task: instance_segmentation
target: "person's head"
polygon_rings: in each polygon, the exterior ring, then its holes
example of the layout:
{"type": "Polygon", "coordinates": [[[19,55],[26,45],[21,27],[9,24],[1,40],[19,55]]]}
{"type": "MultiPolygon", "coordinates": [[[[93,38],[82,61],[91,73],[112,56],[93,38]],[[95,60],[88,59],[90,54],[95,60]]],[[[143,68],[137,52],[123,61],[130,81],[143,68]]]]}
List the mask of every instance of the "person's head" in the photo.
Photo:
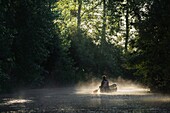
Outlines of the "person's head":
{"type": "Polygon", "coordinates": [[[106,80],[106,75],[104,75],[102,76],[103,80],[106,80]]]}

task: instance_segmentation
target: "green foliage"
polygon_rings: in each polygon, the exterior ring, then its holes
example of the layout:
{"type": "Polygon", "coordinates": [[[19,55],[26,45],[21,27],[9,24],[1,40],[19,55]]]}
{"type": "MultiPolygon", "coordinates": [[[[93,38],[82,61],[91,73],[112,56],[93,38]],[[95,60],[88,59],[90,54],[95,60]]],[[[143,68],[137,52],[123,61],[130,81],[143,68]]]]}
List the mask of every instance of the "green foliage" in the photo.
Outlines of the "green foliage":
{"type": "Polygon", "coordinates": [[[41,65],[46,59],[49,53],[49,49],[51,44],[51,42],[50,42],[54,36],[52,23],[50,18],[51,16],[49,9],[45,6],[47,2],[41,1],[18,1],[16,5],[16,12],[15,16],[16,20],[15,19],[16,25],[15,25],[17,33],[15,37],[15,41],[13,42],[14,46],[15,61],[16,65],[14,73],[15,73],[15,77],[17,77],[17,82],[21,84],[28,85],[35,79],[39,78],[42,69],[41,65]]]}
{"type": "Polygon", "coordinates": [[[82,31],[81,34],[75,34],[72,36],[71,37],[71,46],[70,50],[72,57],[73,58],[75,62],[75,66],[77,70],[77,71],[84,72],[86,77],[84,78],[90,78],[86,76],[91,76],[91,74],[93,74],[92,76],[96,76],[100,77],[103,74],[107,74],[114,78],[123,74],[123,70],[121,64],[123,63],[122,58],[122,54],[121,49],[116,46],[115,45],[108,42],[105,42],[107,43],[100,45],[102,44],[97,45],[94,41],[93,43],[93,39],[87,35],[82,31]]]}
{"type": "Polygon", "coordinates": [[[170,3],[168,0],[164,0],[160,1],[154,0],[149,10],[145,20],[141,21],[139,28],[139,31],[140,37],[137,42],[138,52],[138,54],[140,54],[143,56],[140,63],[141,68],[138,68],[142,71],[144,76],[148,81],[148,85],[154,90],[164,92],[169,92],[170,84],[169,85],[170,77],[169,79],[170,68],[169,70],[170,65],[169,60],[170,56],[169,52],[170,48],[169,44],[170,40],[170,28],[169,30],[170,23],[169,16],[170,18],[169,11],[170,13],[169,7],[168,9],[170,3]]]}
{"type": "Polygon", "coordinates": [[[56,30],[58,28],[54,25],[53,20],[54,18],[53,13],[50,8],[50,4],[52,1],[49,2],[47,1],[30,0],[26,1],[18,0],[10,1],[1,1],[0,3],[2,7],[0,7],[2,11],[0,15],[1,24],[0,25],[0,29],[2,32],[0,35],[0,46],[1,44],[0,53],[0,58],[1,76],[2,80],[4,80],[3,84],[7,84],[6,82],[6,78],[12,78],[8,80],[12,85],[17,87],[20,86],[24,87],[25,86],[33,87],[42,86],[45,82],[44,72],[47,72],[44,68],[44,62],[46,62],[47,58],[54,47],[53,41],[59,41],[56,30]]]}
{"type": "Polygon", "coordinates": [[[11,86],[10,85],[9,83],[10,79],[9,75],[8,75],[2,71],[1,67],[0,70],[0,82],[1,80],[0,85],[0,92],[8,92],[9,91],[11,86]]]}
{"type": "Polygon", "coordinates": [[[57,41],[55,38],[54,43],[54,47],[50,53],[49,57],[48,57],[46,62],[45,63],[45,68],[49,73],[49,75],[44,79],[49,80],[54,82],[54,84],[61,85],[66,85],[75,83],[76,79],[75,78],[75,70],[73,66],[73,62],[69,55],[70,41],[71,40],[60,38],[61,39],[57,41]]]}

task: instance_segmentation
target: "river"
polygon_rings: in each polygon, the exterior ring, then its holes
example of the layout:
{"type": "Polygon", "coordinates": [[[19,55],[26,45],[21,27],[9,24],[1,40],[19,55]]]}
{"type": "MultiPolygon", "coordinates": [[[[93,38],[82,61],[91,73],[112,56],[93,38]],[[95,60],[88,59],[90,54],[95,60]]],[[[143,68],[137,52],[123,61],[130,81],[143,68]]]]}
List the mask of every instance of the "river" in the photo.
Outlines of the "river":
{"type": "Polygon", "coordinates": [[[168,95],[164,95],[160,94],[152,93],[147,90],[137,89],[136,90],[122,89],[114,93],[105,94],[97,93],[93,93],[93,89],[71,88],[51,88],[49,89],[38,89],[24,90],[20,91],[10,94],[0,95],[0,112],[5,113],[19,113],[17,112],[24,113],[170,113],[170,96],[168,95]]]}

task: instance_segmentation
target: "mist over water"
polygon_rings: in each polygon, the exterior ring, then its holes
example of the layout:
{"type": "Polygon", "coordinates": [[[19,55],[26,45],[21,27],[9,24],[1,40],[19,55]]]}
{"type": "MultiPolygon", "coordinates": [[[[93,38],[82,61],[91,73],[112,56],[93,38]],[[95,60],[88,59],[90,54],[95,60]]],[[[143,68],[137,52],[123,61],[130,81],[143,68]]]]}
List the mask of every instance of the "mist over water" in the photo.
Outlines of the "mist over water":
{"type": "MultiPolygon", "coordinates": [[[[116,83],[117,85],[117,92],[109,93],[106,94],[122,95],[144,95],[149,94],[150,90],[148,87],[144,86],[141,84],[134,82],[130,80],[126,80],[121,78],[121,77],[116,78],[118,79],[108,79],[109,81],[109,85],[114,84],[112,83],[116,83]]],[[[93,78],[92,80],[85,82],[79,82],[77,85],[76,90],[76,94],[95,94],[92,92],[95,90],[97,90],[99,91],[95,93],[96,94],[97,93],[97,94],[101,94],[99,90],[99,86],[101,85],[101,81],[103,81],[101,79],[93,78]]]]}
{"type": "Polygon", "coordinates": [[[113,83],[117,83],[118,88],[117,92],[109,93],[101,93],[98,91],[97,93],[93,93],[94,90],[98,89],[101,83],[101,79],[94,78],[90,81],[86,82],[80,82],[76,88],[72,87],[53,88],[41,89],[33,89],[17,92],[15,94],[3,95],[0,96],[0,112],[27,112],[32,112],[34,113],[39,112],[44,112],[49,113],[53,112],[60,113],[101,113],[119,113],[117,112],[126,113],[169,113],[170,109],[170,96],[161,94],[153,93],[149,93],[149,88],[145,87],[138,83],[120,78],[113,80],[109,79],[110,85],[113,83]]]}

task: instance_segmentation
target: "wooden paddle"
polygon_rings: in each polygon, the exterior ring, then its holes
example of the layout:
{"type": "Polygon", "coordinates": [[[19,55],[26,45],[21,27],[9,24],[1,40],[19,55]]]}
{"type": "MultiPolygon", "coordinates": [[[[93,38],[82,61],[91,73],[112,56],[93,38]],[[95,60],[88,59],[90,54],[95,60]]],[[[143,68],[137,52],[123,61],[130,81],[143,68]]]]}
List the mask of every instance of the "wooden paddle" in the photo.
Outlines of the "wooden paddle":
{"type": "Polygon", "coordinates": [[[99,89],[97,89],[93,91],[93,93],[97,93],[99,89]]]}

